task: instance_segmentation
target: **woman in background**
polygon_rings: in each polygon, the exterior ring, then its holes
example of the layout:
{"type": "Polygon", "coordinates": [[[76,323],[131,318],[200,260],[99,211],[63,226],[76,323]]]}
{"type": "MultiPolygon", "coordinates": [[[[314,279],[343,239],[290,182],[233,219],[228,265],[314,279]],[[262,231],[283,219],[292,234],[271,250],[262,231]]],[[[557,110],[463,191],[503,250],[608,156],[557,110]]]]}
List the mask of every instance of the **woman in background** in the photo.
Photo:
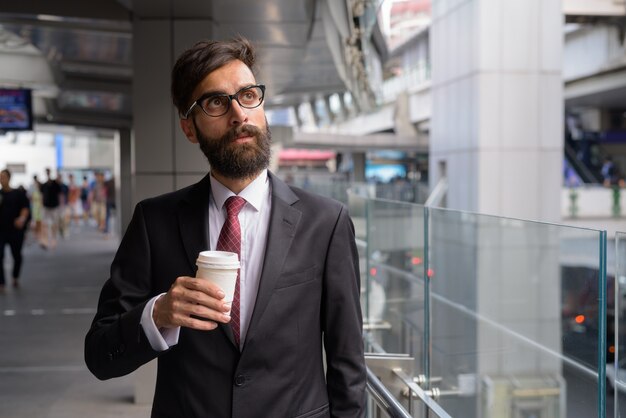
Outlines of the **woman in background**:
{"type": "Polygon", "coordinates": [[[37,175],[33,175],[33,182],[29,191],[31,206],[32,228],[36,242],[40,242],[41,238],[42,222],[42,203],[41,184],[38,179],[37,175]]]}

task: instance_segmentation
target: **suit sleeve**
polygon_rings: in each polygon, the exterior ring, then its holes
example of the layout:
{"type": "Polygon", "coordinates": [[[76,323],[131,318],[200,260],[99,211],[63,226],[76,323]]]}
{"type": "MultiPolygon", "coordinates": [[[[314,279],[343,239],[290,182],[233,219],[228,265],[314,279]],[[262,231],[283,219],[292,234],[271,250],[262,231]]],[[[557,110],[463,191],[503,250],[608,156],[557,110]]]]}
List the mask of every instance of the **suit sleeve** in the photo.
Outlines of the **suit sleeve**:
{"type": "Polygon", "coordinates": [[[327,386],[332,417],[365,417],[365,396],[366,378],[362,332],[362,317],[360,305],[360,279],[358,254],[355,241],[354,228],[346,209],[342,207],[329,245],[324,279],[325,283],[323,313],[324,341],[327,363],[327,386]]]}
{"type": "Polygon", "coordinates": [[[97,312],[85,339],[85,359],[87,367],[100,380],[126,375],[156,357],[159,353],[152,349],[140,325],[141,315],[147,301],[152,297],[149,240],[142,207],[140,203],[136,208],[130,224],[111,265],[110,277],[104,285],[100,295],[97,312]]]}

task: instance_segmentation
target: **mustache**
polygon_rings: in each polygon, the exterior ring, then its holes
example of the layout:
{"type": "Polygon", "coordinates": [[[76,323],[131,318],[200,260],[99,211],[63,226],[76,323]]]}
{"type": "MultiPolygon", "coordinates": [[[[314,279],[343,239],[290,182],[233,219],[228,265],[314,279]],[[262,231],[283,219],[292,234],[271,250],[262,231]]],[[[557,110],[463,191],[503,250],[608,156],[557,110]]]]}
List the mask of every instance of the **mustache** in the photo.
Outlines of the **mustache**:
{"type": "Polygon", "coordinates": [[[224,142],[228,143],[233,142],[237,138],[241,136],[251,136],[258,139],[262,136],[262,131],[258,127],[251,125],[241,125],[237,126],[226,133],[222,138],[224,142]]]}

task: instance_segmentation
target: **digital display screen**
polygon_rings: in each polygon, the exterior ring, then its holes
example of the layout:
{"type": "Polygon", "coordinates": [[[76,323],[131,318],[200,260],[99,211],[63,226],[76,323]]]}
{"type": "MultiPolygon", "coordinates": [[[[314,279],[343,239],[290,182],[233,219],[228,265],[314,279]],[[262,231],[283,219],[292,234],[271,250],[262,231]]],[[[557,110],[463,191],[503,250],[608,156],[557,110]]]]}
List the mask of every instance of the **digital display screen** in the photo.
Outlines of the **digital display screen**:
{"type": "Polygon", "coordinates": [[[32,130],[32,97],[30,89],[0,89],[0,131],[19,130],[32,130]]]}
{"type": "Polygon", "coordinates": [[[365,170],[366,179],[378,181],[386,183],[397,177],[404,178],[407,174],[405,166],[400,164],[367,164],[365,170]]]}

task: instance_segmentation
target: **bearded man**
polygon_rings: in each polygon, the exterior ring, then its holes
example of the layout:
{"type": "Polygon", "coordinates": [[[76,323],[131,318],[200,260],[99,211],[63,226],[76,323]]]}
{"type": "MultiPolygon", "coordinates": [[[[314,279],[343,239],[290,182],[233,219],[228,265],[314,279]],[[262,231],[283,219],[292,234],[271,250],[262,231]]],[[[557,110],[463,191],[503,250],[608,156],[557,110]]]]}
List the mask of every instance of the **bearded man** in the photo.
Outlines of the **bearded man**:
{"type": "Polygon", "coordinates": [[[91,372],[101,380],[124,375],[158,357],[158,373],[151,417],[278,417],[363,417],[365,413],[365,369],[363,352],[358,259],[353,226],[345,207],[338,202],[289,186],[268,171],[271,137],[263,107],[266,86],[257,83],[254,71],[255,50],[247,40],[239,38],[227,42],[203,41],[181,54],[172,71],[172,98],[180,116],[180,126],[189,141],[198,145],[209,161],[210,171],[202,181],[187,188],[139,202],[113,262],[110,276],[102,290],[96,314],[85,341],[85,360],[91,372]],[[222,226],[234,221],[241,263],[233,303],[225,303],[223,290],[207,281],[195,278],[195,261],[200,251],[220,248],[222,226]],[[231,214],[231,202],[237,202],[238,213],[231,214]]]}

